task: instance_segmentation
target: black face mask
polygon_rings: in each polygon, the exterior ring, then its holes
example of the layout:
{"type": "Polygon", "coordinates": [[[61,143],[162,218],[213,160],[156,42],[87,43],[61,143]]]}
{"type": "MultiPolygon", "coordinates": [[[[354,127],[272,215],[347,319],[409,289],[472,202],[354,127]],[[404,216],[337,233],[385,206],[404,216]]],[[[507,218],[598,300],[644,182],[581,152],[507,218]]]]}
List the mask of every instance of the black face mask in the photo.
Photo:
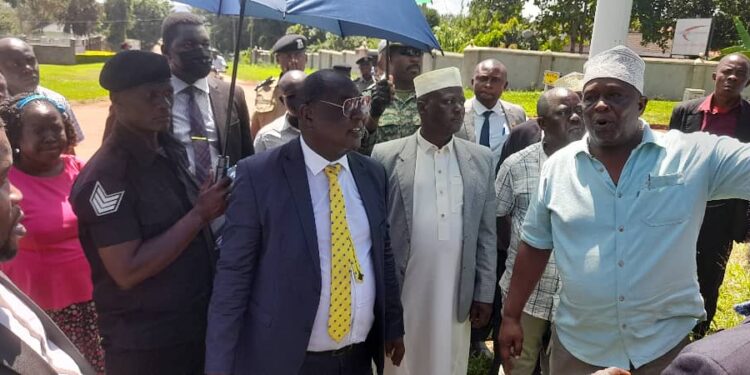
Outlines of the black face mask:
{"type": "Polygon", "coordinates": [[[206,49],[202,48],[197,48],[181,52],[178,54],[184,73],[198,79],[206,77],[209,73],[211,69],[212,63],[210,52],[206,49]]]}

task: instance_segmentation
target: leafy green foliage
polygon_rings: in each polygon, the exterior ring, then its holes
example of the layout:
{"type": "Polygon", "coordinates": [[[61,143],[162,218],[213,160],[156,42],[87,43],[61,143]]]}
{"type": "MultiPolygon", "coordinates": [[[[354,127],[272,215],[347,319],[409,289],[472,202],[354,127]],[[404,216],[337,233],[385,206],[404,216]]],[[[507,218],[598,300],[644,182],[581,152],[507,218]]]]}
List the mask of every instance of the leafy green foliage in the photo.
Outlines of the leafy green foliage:
{"type": "Polygon", "coordinates": [[[11,35],[17,34],[20,30],[20,23],[15,9],[12,8],[9,4],[5,3],[0,3],[0,36],[11,35]]]}
{"type": "Polygon", "coordinates": [[[747,0],[634,0],[632,17],[642,34],[644,43],[652,42],[666,48],[668,42],[674,38],[674,29],[677,19],[684,18],[714,18],[713,35],[711,39],[710,48],[716,50],[739,44],[740,40],[737,35],[733,18],[737,17],[746,25],[750,20],[750,7],[747,0]]]}
{"type": "Polygon", "coordinates": [[[742,23],[739,17],[734,17],[734,21],[737,33],[739,35],[741,43],[740,45],[728,47],[721,50],[719,55],[713,58],[713,60],[719,60],[725,56],[735,53],[741,53],[749,57],[750,57],[750,34],[747,29],[742,23]]]}
{"type": "Polygon", "coordinates": [[[103,14],[103,6],[95,0],[70,0],[66,11],[58,15],[58,21],[64,25],[64,31],[79,36],[91,34],[98,28],[99,21],[103,14]]]}
{"type": "Polygon", "coordinates": [[[23,32],[28,34],[39,31],[44,27],[53,23],[59,18],[59,15],[66,12],[69,4],[69,0],[20,0],[16,9],[20,20],[23,32]]]}
{"type": "Polygon", "coordinates": [[[287,28],[287,33],[294,33],[303,35],[307,37],[309,42],[308,50],[314,52],[322,49],[335,50],[354,50],[365,44],[369,48],[376,48],[379,41],[378,39],[357,36],[353,36],[342,38],[332,33],[315,28],[301,25],[294,25],[287,28]]]}
{"type": "Polygon", "coordinates": [[[542,10],[536,20],[536,27],[540,31],[542,39],[546,41],[545,48],[555,51],[561,50],[564,45],[569,43],[569,52],[576,52],[576,46],[579,52],[583,51],[583,46],[591,40],[596,6],[596,0],[534,0],[534,4],[542,10]]]}
{"type": "Polygon", "coordinates": [[[163,19],[171,12],[171,4],[166,0],[133,0],[132,6],[133,22],[127,31],[128,37],[140,40],[142,49],[149,50],[158,42],[161,37],[161,26],[163,19]]]}
{"type": "Polygon", "coordinates": [[[105,9],[106,19],[108,23],[106,32],[107,36],[107,41],[113,46],[118,46],[125,41],[127,35],[127,31],[130,27],[132,22],[132,6],[130,0],[108,0],[105,4],[105,9]]]}

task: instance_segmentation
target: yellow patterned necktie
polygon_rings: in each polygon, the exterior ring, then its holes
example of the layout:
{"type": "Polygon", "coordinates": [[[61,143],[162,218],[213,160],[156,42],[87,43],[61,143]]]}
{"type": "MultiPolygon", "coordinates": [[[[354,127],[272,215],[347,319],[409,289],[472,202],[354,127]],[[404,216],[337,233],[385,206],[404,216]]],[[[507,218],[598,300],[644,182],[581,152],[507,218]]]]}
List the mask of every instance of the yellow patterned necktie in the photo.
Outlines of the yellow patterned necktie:
{"type": "Polygon", "coordinates": [[[329,193],[331,228],[331,296],[329,308],[328,327],[328,332],[331,338],[337,342],[341,341],[349,331],[351,326],[351,286],[350,275],[355,275],[355,279],[359,284],[364,279],[357,258],[346,218],[346,210],[344,197],[338,179],[342,166],[338,164],[327,166],[324,170],[329,182],[329,193]]]}

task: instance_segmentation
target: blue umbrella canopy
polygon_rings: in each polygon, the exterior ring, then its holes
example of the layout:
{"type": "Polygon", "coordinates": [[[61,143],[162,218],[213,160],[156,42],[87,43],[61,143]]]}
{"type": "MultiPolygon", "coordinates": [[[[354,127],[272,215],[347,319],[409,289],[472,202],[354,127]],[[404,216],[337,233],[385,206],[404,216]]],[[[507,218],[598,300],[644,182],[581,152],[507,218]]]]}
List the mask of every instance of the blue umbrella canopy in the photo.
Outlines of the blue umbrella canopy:
{"type": "MultiPolygon", "coordinates": [[[[440,45],[415,2],[406,0],[246,0],[244,15],[258,18],[273,19],[315,27],[342,36],[362,36],[385,39],[402,43],[428,51],[434,49],[441,50],[440,45]]],[[[242,0],[180,0],[180,2],[218,14],[227,15],[239,15],[242,0]]]]}

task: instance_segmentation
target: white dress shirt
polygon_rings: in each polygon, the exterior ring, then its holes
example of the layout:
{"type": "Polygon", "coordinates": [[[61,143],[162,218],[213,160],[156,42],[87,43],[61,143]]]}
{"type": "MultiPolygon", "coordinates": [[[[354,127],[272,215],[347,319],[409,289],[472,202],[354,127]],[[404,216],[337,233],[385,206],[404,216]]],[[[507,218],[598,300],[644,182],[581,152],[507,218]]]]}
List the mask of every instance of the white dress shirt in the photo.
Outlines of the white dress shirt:
{"type": "Polygon", "coordinates": [[[65,375],[77,375],[81,374],[79,367],[69,355],[58,347],[51,341],[47,337],[42,323],[36,314],[14,294],[2,285],[0,285],[0,323],[8,329],[46,361],[58,374],[65,375]]]}
{"type": "Polygon", "coordinates": [[[489,138],[490,146],[496,165],[499,160],[503,145],[510,132],[510,128],[508,123],[507,118],[500,100],[498,100],[494,107],[490,109],[487,108],[474,97],[471,104],[474,112],[475,133],[477,144],[480,142],[482,128],[485,120],[484,115],[485,111],[493,111],[489,119],[490,125],[489,138]]]}
{"type": "MultiPolygon", "coordinates": [[[[190,133],[191,130],[188,103],[189,98],[187,91],[184,91],[189,85],[173,75],[171,81],[174,92],[174,100],[172,113],[173,123],[173,133],[176,139],[182,143],[186,151],[189,163],[189,169],[191,173],[195,173],[194,151],[190,133]]],[[[194,90],[195,100],[199,107],[202,116],[210,146],[210,148],[212,170],[218,158],[220,147],[209,96],[209,88],[207,78],[202,78],[191,84],[199,90],[194,90]]]]}
{"type": "Polygon", "coordinates": [[[346,156],[331,163],[311,149],[301,137],[301,143],[314,214],[321,271],[321,290],[319,304],[307,350],[316,352],[334,350],[365,341],[374,322],[375,284],[374,268],[371,256],[372,246],[370,226],[362,200],[355,182],[346,156]],[[352,325],[348,334],[338,344],[328,335],[328,319],[331,294],[331,229],[329,190],[328,178],[324,172],[325,167],[337,163],[343,165],[338,178],[345,202],[347,222],[357,258],[364,276],[363,282],[357,283],[351,278],[352,325]]]}
{"type": "Polygon", "coordinates": [[[289,123],[286,114],[276,119],[269,124],[261,128],[257,135],[255,137],[254,146],[255,153],[257,153],[278,147],[300,136],[300,131],[289,123]]]}

